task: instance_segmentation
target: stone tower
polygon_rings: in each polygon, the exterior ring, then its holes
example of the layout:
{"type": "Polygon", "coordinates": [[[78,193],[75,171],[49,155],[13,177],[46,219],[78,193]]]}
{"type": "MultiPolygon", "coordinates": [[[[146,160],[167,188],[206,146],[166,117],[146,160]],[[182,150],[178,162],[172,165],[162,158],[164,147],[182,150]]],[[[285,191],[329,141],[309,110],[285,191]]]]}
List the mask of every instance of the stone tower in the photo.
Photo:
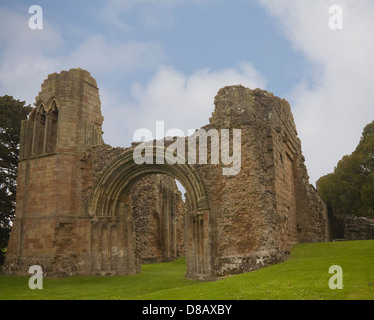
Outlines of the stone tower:
{"type": "Polygon", "coordinates": [[[22,122],[16,206],[16,216],[8,247],[6,264],[17,269],[24,269],[33,262],[55,272],[62,268],[70,268],[69,264],[76,254],[75,250],[79,245],[80,237],[72,238],[71,233],[72,225],[74,224],[75,233],[79,234],[79,219],[84,216],[80,195],[82,191],[80,163],[84,152],[90,149],[94,146],[102,144],[102,127],[103,119],[96,80],[90,76],[89,72],[79,69],[74,69],[49,75],[42,85],[42,90],[36,98],[35,107],[30,115],[29,119],[22,122]]]}

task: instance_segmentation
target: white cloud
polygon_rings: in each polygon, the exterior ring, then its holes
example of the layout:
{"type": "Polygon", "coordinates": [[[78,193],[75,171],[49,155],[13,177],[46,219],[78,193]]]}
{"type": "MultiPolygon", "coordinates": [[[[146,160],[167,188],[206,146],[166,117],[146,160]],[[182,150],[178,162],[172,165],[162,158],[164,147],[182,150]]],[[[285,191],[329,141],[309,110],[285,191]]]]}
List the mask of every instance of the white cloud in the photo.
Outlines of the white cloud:
{"type": "Polygon", "coordinates": [[[0,7],[0,39],[2,46],[0,64],[0,88],[5,94],[12,95],[18,99],[25,100],[29,103],[33,103],[35,97],[40,90],[40,86],[47,74],[54,72],[58,66],[58,64],[55,58],[50,58],[50,54],[55,52],[62,47],[63,42],[59,34],[51,28],[46,28],[42,30],[31,30],[28,26],[28,21],[29,15],[20,15],[0,7]]]}
{"type": "Polygon", "coordinates": [[[249,62],[241,62],[234,68],[212,71],[206,69],[198,70],[189,76],[171,67],[163,66],[146,85],[134,84],[132,88],[132,101],[119,102],[116,97],[108,94],[106,90],[102,90],[102,96],[103,106],[114,106],[110,108],[105,107],[104,137],[107,142],[113,145],[126,145],[131,141],[134,131],[141,128],[147,128],[155,134],[155,125],[157,120],[165,121],[165,131],[174,128],[180,129],[187,135],[188,129],[195,129],[209,123],[209,119],[214,109],[214,98],[219,89],[227,85],[241,84],[247,87],[254,88],[260,87],[265,88],[266,80],[249,62]]]}
{"type": "Polygon", "coordinates": [[[332,2],[321,0],[312,1],[306,0],[258,0],[271,14],[276,17],[281,29],[287,36],[295,49],[301,52],[313,67],[310,73],[312,80],[311,86],[302,83],[294,87],[289,95],[297,127],[302,141],[303,150],[312,184],[316,181],[319,177],[332,171],[337,162],[343,155],[351,153],[358,143],[363,127],[374,119],[374,110],[372,102],[374,98],[374,93],[372,89],[374,65],[374,43],[371,38],[374,31],[374,3],[370,0],[351,1],[347,0],[336,0],[332,2]],[[328,25],[331,16],[328,12],[330,5],[340,5],[343,9],[343,30],[331,30],[328,25]]]}
{"type": "Polygon", "coordinates": [[[70,48],[48,19],[44,18],[44,30],[31,30],[28,26],[29,15],[17,13],[0,7],[0,41],[2,45],[0,49],[0,95],[7,94],[31,104],[35,102],[35,97],[41,89],[41,85],[49,74],[78,67],[88,70],[96,78],[110,75],[114,78],[125,78],[130,72],[149,70],[155,71],[160,64],[164,61],[165,55],[161,44],[152,41],[144,42],[137,41],[119,42],[108,41],[103,35],[95,34],[88,37],[77,47],[70,48]]]}

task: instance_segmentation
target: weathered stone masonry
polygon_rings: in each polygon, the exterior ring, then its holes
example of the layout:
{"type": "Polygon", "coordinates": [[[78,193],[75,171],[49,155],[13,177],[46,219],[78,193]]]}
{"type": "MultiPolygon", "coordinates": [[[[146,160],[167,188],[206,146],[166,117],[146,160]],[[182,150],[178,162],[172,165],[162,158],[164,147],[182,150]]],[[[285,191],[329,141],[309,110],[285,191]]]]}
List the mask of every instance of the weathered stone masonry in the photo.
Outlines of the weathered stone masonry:
{"type": "Polygon", "coordinates": [[[374,219],[367,217],[359,217],[355,215],[351,214],[332,214],[332,238],[339,240],[367,240],[374,239],[374,219]]]}
{"type": "Polygon", "coordinates": [[[223,176],[222,165],[161,164],[137,165],[132,158],[134,146],[127,148],[112,148],[102,142],[102,119],[97,83],[86,70],[74,69],[47,77],[36,100],[36,105],[29,119],[23,122],[19,168],[16,215],[8,249],[5,268],[8,273],[25,274],[31,264],[40,264],[48,275],[99,274],[127,274],[139,272],[141,261],[168,261],[182,254],[186,256],[188,277],[198,279],[212,279],[223,275],[250,271],[286,259],[294,243],[327,241],[329,237],[328,217],[326,207],[314,188],[310,186],[299,139],[288,102],[260,89],[252,90],[239,85],[222,88],[215,97],[215,109],[205,129],[241,129],[241,172],[234,176],[223,176]],[[179,180],[187,191],[186,210],[174,183],[161,175],[166,175],[179,180]],[[136,203],[143,193],[154,194],[153,198],[136,203]]]}

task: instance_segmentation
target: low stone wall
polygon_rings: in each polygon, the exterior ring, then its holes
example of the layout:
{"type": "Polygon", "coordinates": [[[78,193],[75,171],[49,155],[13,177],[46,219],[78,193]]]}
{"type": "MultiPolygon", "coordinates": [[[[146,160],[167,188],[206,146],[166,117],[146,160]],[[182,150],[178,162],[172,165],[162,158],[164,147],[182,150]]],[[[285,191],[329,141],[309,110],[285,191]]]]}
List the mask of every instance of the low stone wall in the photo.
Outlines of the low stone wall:
{"type": "Polygon", "coordinates": [[[333,233],[335,239],[356,240],[370,240],[374,239],[374,219],[366,217],[359,217],[355,215],[351,214],[334,214],[333,221],[333,233]]]}

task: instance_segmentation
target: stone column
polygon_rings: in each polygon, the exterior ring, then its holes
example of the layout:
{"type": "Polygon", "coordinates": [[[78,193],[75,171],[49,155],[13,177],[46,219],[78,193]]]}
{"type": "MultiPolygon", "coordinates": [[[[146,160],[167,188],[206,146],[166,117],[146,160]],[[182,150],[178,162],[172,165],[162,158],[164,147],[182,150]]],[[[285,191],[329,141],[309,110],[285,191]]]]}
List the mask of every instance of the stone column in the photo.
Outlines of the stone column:
{"type": "Polygon", "coordinates": [[[118,273],[118,271],[120,267],[120,261],[119,261],[121,254],[121,252],[118,245],[118,233],[117,235],[118,226],[117,228],[118,223],[118,219],[115,219],[112,224],[110,230],[110,258],[111,256],[110,263],[110,270],[114,273],[118,273]]]}
{"type": "Polygon", "coordinates": [[[166,188],[162,188],[162,193],[160,223],[160,238],[163,261],[170,261],[171,255],[171,247],[170,240],[171,226],[170,219],[171,221],[170,206],[170,197],[169,192],[166,188]]]}
{"type": "Polygon", "coordinates": [[[101,237],[100,239],[101,233],[102,225],[100,221],[96,219],[95,219],[91,221],[92,225],[91,232],[91,273],[94,274],[101,272],[101,237]]]}
{"type": "Polygon", "coordinates": [[[176,212],[175,195],[172,191],[171,193],[170,200],[170,233],[171,251],[170,255],[171,259],[176,259],[177,257],[177,234],[176,227],[177,229],[176,220],[176,212]]]}
{"type": "Polygon", "coordinates": [[[118,261],[119,263],[118,270],[120,274],[133,274],[140,271],[140,256],[135,253],[136,241],[135,231],[134,224],[132,218],[131,206],[126,203],[121,203],[119,206],[119,214],[117,226],[117,230],[118,256],[118,261]]]}
{"type": "Polygon", "coordinates": [[[110,253],[111,249],[110,240],[110,222],[106,221],[104,221],[101,231],[101,241],[102,245],[101,250],[101,271],[103,272],[107,272],[111,271],[110,268],[111,265],[110,260],[110,253]]]}
{"type": "Polygon", "coordinates": [[[184,225],[184,240],[186,256],[186,262],[187,274],[186,274],[188,278],[192,278],[195,273],[196,257],[194,250],[194,245],[193,245],[195,234],[193,226],[193,213],[191,212],[187,212],[184,217],[185,220],[184,225]]]}
{"type": "Polygon", "coordinates": [[[206,280],[212,278],[212,271],[210,258],[211,254],[209,236],[209,226],[208,222],[209,216],[209,211],[200,211],[196,213],[187,213],[185,220],[185,242],[187,265],[187,276],[191,278],[202,280],[206,280]]]}

